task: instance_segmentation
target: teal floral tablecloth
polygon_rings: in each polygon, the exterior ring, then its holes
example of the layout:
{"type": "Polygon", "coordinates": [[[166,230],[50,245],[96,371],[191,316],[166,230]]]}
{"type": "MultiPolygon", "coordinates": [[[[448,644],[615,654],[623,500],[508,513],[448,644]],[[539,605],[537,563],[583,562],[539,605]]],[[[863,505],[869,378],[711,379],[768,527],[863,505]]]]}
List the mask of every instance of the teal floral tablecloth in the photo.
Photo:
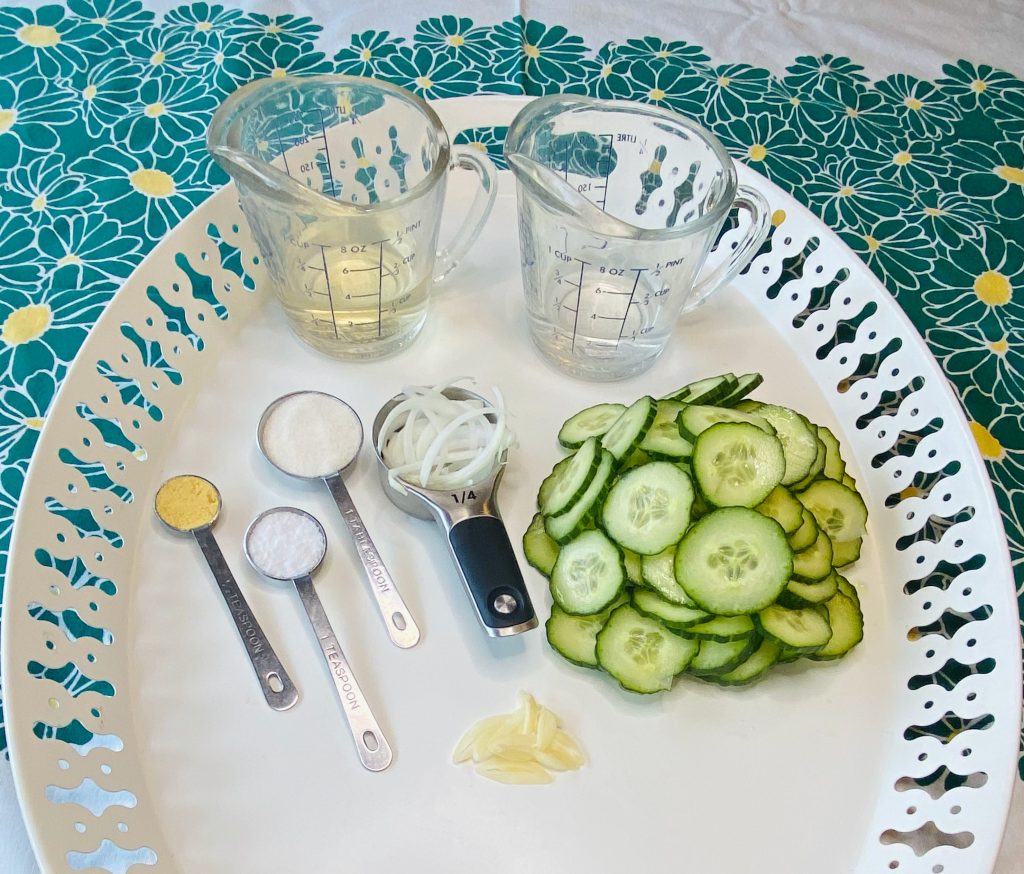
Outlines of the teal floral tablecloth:
{"type": "MultiPolygon", "coordinates": [[[[204,131],[216,107],[227,94],[253,78],[338,72],[386,78],[431,99],[487,92],[537,95],[563,91],[652,102],[694,116],[715,131],[732,153],[796,196],[842,236],[887,286],[922,333],[958,392],[992,478],[1006,527],[1019,593],[1024,585],[1024,346],[1024,82],[1007,72],[962,60],[948,62],[936,82],[898,73],[872,83],[854,60],[830,55],[794,58],[782,77],[746,64],[717,64],[700,46],[641,35],[613,44],[589,45],[561,25],[519,18],[486,25],[450,15],[421,21],[410,38],[378,29],[354,34],[331,58],[317,48],[321,26],[309,17],[262,15],[200,2],[179,6],[159,18],[135,0],[68,0],[67,5],[0,8],[0,581],[5,570],[11,529],[29,460],[59,385],[88,331],[122,282],[159,240],[226,179],[204,152],[204,131]]],[[[460,134],[499,158],[504,130],[486,128],[460,134]]],[[[85,572],[66,570],[72,585],[86,585],[85,572]]],[[[69,685],[90,682],[72,673],[54,678],[69,685]]]]}

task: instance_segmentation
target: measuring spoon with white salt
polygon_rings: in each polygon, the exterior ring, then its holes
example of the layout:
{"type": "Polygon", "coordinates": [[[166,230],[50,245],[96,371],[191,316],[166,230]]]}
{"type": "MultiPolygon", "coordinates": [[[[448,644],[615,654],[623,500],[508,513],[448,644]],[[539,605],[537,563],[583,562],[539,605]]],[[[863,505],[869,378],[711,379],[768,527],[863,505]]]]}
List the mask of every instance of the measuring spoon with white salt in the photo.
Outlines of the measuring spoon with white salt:
{"type": "Polygon", "coordinates": [[[326,534],[317,519],[299,508],[277,507],[260,514],[248,527],[244,540],[244,551],[251,565],[261,574],[275,580],[293,582],[319,643],[329,668],[361,762],[369,771],[383,771],[392,762],[392,752],[358,685],[313,585],[312,575],[322,562],[326,552],[326,534]]]}
{"type": "Polygon", "coordinates": [[[282,473],[308,480],[322,479],[332,494],[353,538],[373,595],[391,641],[398,647],[411,648],[419,642],[420,632],[368,532],[344,483],[343,474],[356,460],[363,441],[363,429],[359,417],[349,405],[335,396],[317,391],[301,391],[285,395],[272,402],[263,413],[258,426],[258,442],[261,452],[282,473]]]}

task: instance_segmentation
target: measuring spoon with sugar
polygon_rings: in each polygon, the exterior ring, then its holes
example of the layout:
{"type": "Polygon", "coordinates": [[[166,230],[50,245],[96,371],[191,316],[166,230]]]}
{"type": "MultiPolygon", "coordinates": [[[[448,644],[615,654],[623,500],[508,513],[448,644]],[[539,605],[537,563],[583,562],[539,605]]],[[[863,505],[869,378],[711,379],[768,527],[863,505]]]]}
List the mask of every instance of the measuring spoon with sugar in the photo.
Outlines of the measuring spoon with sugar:
{"type": "Polygon", "coordinates": [[[178,534],[192,535],[199,545],[237,629],[268,705],[278,711],[287,710],[298,701],[298,692],[272,647],[242,593],[213,535],[213,526],[219,516],[222,503],[219,491],[210,481],[195,475],[179,475],[166,480],[155,494],[154,507],[157,516],[166,527],[178,534]]]}
{"type": "Polygon", "coordinates": [[[363,441],[362,423],[353,409],[338,397],[318,391],[301,391],[284,395],[271,403],[262,414],[258,427],[258,444],[262,453],[272,465],[285,474],[307,480],[322,479],[333,496],[351,535],[366,573],[369,585],[391,641],[400,648],[411,648],[419,642],[420,632],[369,534],[344,483],[343,474],[356,460],[363,441]]]}
{"type": "Polygon", "coordinates": [[[244,550],[248,560],[255,570],[271,579],[293,583],[319,642],[323,654],[329,668],[361,762],[370,771],[382,771],[392,763],[392,752],[356,680],[314,587],[312,575],[321,564],[326,553],[326,535],[320,523],[311,515],[297,508],[277,507],[260,514],[249,526],[244,536],[244,550]]]}

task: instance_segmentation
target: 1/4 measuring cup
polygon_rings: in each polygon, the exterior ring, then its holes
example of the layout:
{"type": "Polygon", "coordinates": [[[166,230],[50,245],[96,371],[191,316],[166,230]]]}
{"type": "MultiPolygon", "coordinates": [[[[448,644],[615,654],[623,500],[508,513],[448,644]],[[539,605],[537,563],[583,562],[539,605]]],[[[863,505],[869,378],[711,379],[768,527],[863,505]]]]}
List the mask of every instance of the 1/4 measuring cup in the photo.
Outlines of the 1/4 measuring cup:
{"type": "Polygon", "coordinates": [[[620,379],[646,370],[664,349],[680,314],[698,306],[749,262],[767,235],[770,219],[768,204],[756,190],[738,184],[732,160],[713,134],[678,114],[645,104],[555,94],[532,102],[517,115],[506,138],[505,153],[517,181],[523,280],[531,335],[544,356],[574,375],[595,380],[620,379]],[[751,214],[750,224],[726,260],[701,279],[697,277],[733,205],[751,214]]]}
{"type": "Polygon", "coordinates": [[[494,168],[489,159],[469,147],[452,147],[439,117],[423,100],[402,88],[374,79],[330,75],[262,79],[234,91],[215,113],[206,139],[212,156],[236,181],[242,205],[278,297],[296,334],[317,349],[340,359],[372,359],[393,353],[413,341],[425,321],[431,284],[444,278],[472,245],[489,213],[496,193],[494,168]],[[449,168],[468,168],[479,174],[481,187],[449,249],[435,251],[449,168]]]}

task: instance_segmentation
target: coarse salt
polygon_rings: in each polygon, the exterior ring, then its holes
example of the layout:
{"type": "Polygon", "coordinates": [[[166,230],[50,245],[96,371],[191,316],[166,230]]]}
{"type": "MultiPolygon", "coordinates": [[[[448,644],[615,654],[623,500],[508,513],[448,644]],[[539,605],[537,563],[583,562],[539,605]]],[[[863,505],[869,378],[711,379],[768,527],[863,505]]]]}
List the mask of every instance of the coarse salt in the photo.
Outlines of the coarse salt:
{"type": "Polygon", "coordinates": [[[310,515],[288,508],[277,508],[264,514],[253,523],[246,536],[247,553],[254,566],[265,575],[277,579],[293,579],[309,573],[319,564],[326,550],[326,539],[322,528],[310,515]]]}
{"type": "Polygon", "coordinates": [[[302,477],[320,477],[335,473],[348,465],[357,455],[362,441],[362,427],[358,416],[346,403],[330,395],[318,392],[309,391],[287,396],[271,407],[262,425],[261,444],[264,452],[274,465],[287,473],[302,477]]]}

